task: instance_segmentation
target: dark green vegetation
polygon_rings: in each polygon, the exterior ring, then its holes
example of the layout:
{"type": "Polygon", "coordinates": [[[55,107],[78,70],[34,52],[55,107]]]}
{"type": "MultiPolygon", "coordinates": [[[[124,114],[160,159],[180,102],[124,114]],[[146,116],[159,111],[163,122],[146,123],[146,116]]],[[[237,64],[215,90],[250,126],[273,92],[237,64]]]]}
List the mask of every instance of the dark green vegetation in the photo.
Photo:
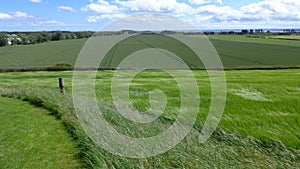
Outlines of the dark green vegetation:
{"type": "Polygon", "coordinates": [[[37,44],[52,41],[57,41],[69,39],[79,39],[92,37],[91,36],[95,33],[90,31],[76,32],[62,31],[56,30],[58,31],[51,31],[45,32],[47,31],[39,32],[0,32],[0,47],[8,45],[26,45],[37,44]]]}
{"type": "Polygon", "coordinates": [[[78,154],[78,150],[75,149],[75,144],[69,136],[61,123],[52,116],[48,116],[49,112],[44,109],[35,107],[19,100],[0,97],[0,117],[1,121],[0,130],[0,168],[75,168],[81,166],[76,158],[76,154],[78,154]]]}
{"type": "MultiPolygon", "coordinates": [[[[88,167],[113,168],[130,168],[134,167],[141,168],[194,168],[209,167],[226,168],[230,166],[237,168],[300,168],[300,137],[299,130],[300,108],[298,103],[300,96],[300,74],[298,70],[277,70],[275,71],[226,71],[228,87],[228,95],[226,107],[218,129],[210,139],[204,144],[199,144],[198,139],[199,133],[206,118],[210,102],[210,84],[206,71],[194,71],[199,87],[201,98],[201,106],[196,124],[190,134],[175,148],[161,155],[144,159],[131,159],[115,156],[94,145],[82,132],[76,121],[70,94],[71,90],[72,72],[38,72],[16,73],[0,73],[1,95],[9,97],[16,97],[46,108],[62,119],[68,131],[79,144],[80,158],[88,167]],[[60,95],[57,86],[57,77],[65,77],[66,95],[60,95]]],[[[179,107],[178,87],[169,75],[160,71],[145,71],[137,75],[130,85],[130,97],[135,108],[143,111],[149,108],[148,91],[158,88],[165,92],[168,100],[166,111],[161,118],[149,125],[139,125],[126,120],[118,114],[112,103],[110,84],[114,71],[99,71],[96,78],[96,91],[100,108],[104,113],[105,117],[119,132],[138,137],[155,135],[167,128],[174,120],[179,107]]],[[[121,78],[126,78],[126,72],[131,75],[132,71],[124,71],[125,75],[121,78]]],[[[87,70],[86,75],[91,74],[87,70]]]]}
{"type": "MultiPolygon", "coordinates": [[[[210,37],[211,41],[219,54],[225,68],[231,68],[242,67],[246,68],[253,67],[280,67],[299,66],[300,64],[300,41],[283,40],[273,39],[251,38],[240,35],[215,35],[210,37]]],[[[81,39],[77,40],[71,40],[43,43],[43,44],[24,46],[8,46],[0,48],[0,68],[26,68],[47,67],[52,66],[59,62],[68,62],[74,66],[77,57],[80,51],[87,39],[81,39]]],[[[123,49],[128,49],[128,47],[138,48],[151,47],[157,47],[149,44],[147,41],[154,41],[162,45],[167,49],[173,48],[175,53],[182,53],[184,46],[170,43],[162,43],[161,39],[150,39],[154,37],[148,34],[149,38],[140,38],[135,40],[131,38],[130,43],[121,43],[114,48],[108,55],[113,54],[114,58],[124,57],[122,55],[126,54],[123,49]]],[[[183,57],[188,59],[194,54],[190,53],[184,53],[183,57]]],[[[113,57],[109,57],[106,61],[109,61],[113,57]]],[[[99,51],[101,51],[101,46],[99,46],[99,51]]],[[[200,35],[192,35],[196,37],[200,35]]],[[[106,63],[105,66],[109,66],[106,63]]]]}
{"type": "Polygon", "coordinates": [[[7,45],[7,40],[6,39],[7,35],[6,34],[1,32],[0,35],[0,47],[7,45]]]}

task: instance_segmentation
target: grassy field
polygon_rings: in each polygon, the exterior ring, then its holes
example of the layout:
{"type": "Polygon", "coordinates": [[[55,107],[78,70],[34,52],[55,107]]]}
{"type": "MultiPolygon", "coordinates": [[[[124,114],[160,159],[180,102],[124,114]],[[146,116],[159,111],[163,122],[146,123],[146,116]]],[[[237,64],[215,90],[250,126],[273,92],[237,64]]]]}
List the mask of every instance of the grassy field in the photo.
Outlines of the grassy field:
{"type": "Polygon", "coordinates": [[[19,100],[0,97],[0,117],[1,121],[0,130],[0,168],[68,168],[76,168],[81,166],[76,157],[78,151],[75,143],[67,133],[62,124],[52,116],[49,116],[49,112],[44,109],[35,107],[19,100]]]}
{"type": "MultiPolygon", "coordinates": [[[[194,71],[199,87],[201,98],[201,108],[194,128],[184,141],[173,149],[161,155],[145,159],[129,159],[115,156],[99,148],[85,140],[80,140],[86,143],[88,148],[80,149],[84,152],[88,151],[87,155],[82,157],[92,166],[113,167],[119,168],[123,167],[166,168],[197,168],[205,166],[223,168],[230,166],[241,168],[299,168],[300,164],[300,127],[299,123],[300,115],[300,108],[298,103],[300,96],[300,74],[298,70],[278,70],[274,71],[226,71],[228,90],[226,107],[218,129],[210,139],[204,144],[199,144],[198,135],[206,118],[210,101],[210,85],[206,71],[194,71]]],[[[161,118],[149,125],[142,125],[133,123],[120,116],[112,104],[111,90],[110,85],[114,71],[99,71],[96,80],[96,92],[100,108],[104,113],[106,120],[120,132],[131,136],[138,137],[155,135],[169,127],[176,117],[176,113],[179,108],[180,99],[178,93],[179,89],[170,76],[160,71],[145,71],[135,77],[130,88],[130,97],[135,108],[142,111],[149,108],[148,91],[158,88],[166,93],[168,102],[165,112],[161,118]]],[[[0,73],[2,95],[12,97],[37,99],[50,110],[59,112],[68,119],[73,117],[72,103],[70,94],[71,90],[72,72],[29,72],[25,73],[0,73]],[[66,97],[59,95],[57,87],[57,77],[64,77],[67,93],[66,97]]],[[[125,73],[131,74],[131,70],[125,73]]]]}
{"type": "MultiPolygon", "coordinates": [[[[300,41],[256,38],[248,38],[245,36],[231,36],[215,35],[209,37],[212,43],[215,47],[223,63],[224,67],[228,68],[239,67],[243,67],[286,66],[300,66],[300,61],[299,57],[300,49],[300,41]]],[[[81,49],[87,39],[82,39],[78,40],[70,40],[55,42],[50,42],[36,45],[20,46],[9,46],[0,48],[0,68],[9,68],[16,67],[20,68],[29,67],[47,67],[52,66],[59,62],[67,62],[74,65],[81,49]]],[[[119,59],[115,58],[122,58],[131,51],[145,48],[146,47],[163,47],[171,51],[186,60],[189,64],[193,65],[194,61],[192,52],[187,52],[186,54],[185,46],[172,41],[171,42],[161,38],[155,39],[153,35],[148,37],[145,35],[136,38],[132,38],[119,44],[108,53],[104,61],[102,66],[115,67],[119,59]],[[115,62],[110,62],[113,56],[115,62]]],[[[200,66],[203,64],[196,64],[196,66],[200,66]]],[[[99,46],[99,51],[101,51],[101,46],[99,46]]]]}

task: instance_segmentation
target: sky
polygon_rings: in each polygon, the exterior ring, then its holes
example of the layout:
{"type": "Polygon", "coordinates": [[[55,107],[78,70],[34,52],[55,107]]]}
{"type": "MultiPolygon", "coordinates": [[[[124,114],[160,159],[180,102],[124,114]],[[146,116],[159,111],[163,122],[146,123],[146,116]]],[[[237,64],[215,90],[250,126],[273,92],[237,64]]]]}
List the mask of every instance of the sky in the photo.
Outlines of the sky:
{"type": "Polygon", "coordinates": [[[266,29],[275,28],[279,29],[284,28],[300,28],[300,0],[207,0],[0,0],[0,31],[48,31],[53,30],[76,31],[84,31],[88,30],[95,31],[100,30],[110,23],[132,15],[151,12],[157,13],[161,13],[185,20],[200,30],[215,29],[213,30],[232,29],[266,29]]]}

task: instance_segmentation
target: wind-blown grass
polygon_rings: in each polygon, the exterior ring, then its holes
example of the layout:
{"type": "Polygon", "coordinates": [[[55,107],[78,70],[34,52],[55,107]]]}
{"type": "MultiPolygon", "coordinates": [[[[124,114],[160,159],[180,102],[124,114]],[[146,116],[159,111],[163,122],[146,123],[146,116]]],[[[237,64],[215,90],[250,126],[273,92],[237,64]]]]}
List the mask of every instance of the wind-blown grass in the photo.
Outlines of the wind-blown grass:
{"type": "MultiPolygon", "coordinates": [[[[210,86],[207,73],[203,71],[194,71],[199,86],[201,97],[201,106],[197,122],[189,135],[175,148],[161,155],[144,159],[130,159],[113,155],[94,145],[81,129],[75,117],[71,96],[71,72],[38,72],[16,73],[0,73],[1,79],[2,95],[9,97],[16,97],[46,108],[63,121],[68,131],[78,143],[78,148],[81,152],[79,158],[90,168],[103,168],[108,167],[123,168],[184,168],[214,167],[223,168],[230,166],[241,168],[299,168],[300,157],[299,152],[299,106],[296,100],[300,98],[299,88],[300,76],[298,70],[278,70],[276,71],[226,71],[228,88],[228,95],[226,107],[218,129],[210,139],[204,144],[199,144],[198,138],[202,125],[205,121],[210,101],[210,86]],[[258,93],[271,101],[254,100],[237,95],[236,91],[247,90],[258,93]],[[57,85],[57,77],[65,77],[66,95],[60,95],[57,85]]],[[[145,71],[134,78],[130,87],[130,97],[137,109],[144,110],[149,107],[147,91],[156,88],[160,88],[166,93],[168,101],[167,112],[152,125],[139,127],[141,126],[134,124],[120,116],[112,104],[110,84],[114,71],[99,71],[96,78],[96,94],[99,99],[99,107],[104,112],[106,120],[110,122],[119,132],[137,137],[154,135],[170,125],[176,116],[176,112],[179,102],[177,85],[173,83],[169,75],[159,71],[145,71]]]]}

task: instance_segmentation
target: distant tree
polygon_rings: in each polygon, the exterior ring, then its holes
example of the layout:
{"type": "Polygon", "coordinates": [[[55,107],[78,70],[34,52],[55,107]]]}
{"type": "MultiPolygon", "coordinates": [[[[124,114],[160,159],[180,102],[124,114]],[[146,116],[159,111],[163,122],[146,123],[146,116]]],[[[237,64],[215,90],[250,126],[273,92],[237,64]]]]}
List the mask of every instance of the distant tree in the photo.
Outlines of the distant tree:
{"type": "Polygon", "coordinates": [[[77,39],[77,37],[75,33],[71,33],[71,35],[70,33],[71,39],[77,39]]]}
{"type": "Polygon", "coordinates": [[[252,34],[254,33],[254,30],[252,29],[251,28],[249,33],[252,34]]]}
{"type": "Polygon", "coordinates": [[[65,33],[66,40],[67,39],[77,39],[77,37],[75,33],[69,32],[71,33],[65,33]]]}
{"type": "Polygon", "coordinates": [[[7,39],[7,34],[2,32],[0,34],[0,47],[5,46],[8,44],[7,39]]]}
{"type": "Polygon", "coordinates": [[[22,40],[22,44],[25,45],[29,43],[30,43],[29,37],[25,35],[24,35],[20,37],[22,40]]]}
{"type": "Polygon", "coordinates": [[[243,34],[248,34],[250,32],[246,29],[243,29],[241,32],[241,34],[245,35],[243,34]]]}
{"type": "Polygon", "coordinates": [[[76,37],[79,39],[84,37],[83,33],[81,32],[75,32],[76,37]]]}
{"type": "Polygon", "coordinates": [[[51,37],[50,34],[44,31],[42,32],[40,32],[41,37],[42,35],[42,40],[43,42],[47,42],[50,41],[51,37]]]}
{"type": "Polygon", "coordinates": [[[292,35],[296,33],[295,29],[291,29],[290,35],[291,34],[292,35]]]}
{"type": "Polygon", "coordinates": [[[30,33],[32,34],[29,34],[28,38],[31,44],[35,44],[40,43],[40,42],[42,38],[43,37],[39,34],[35,33],[30,33]]]}
{"type": "Polygon", "coordinates": [[[53,41],[57,41],[66,39],[65,34],[64,36],[63,32],[59,31],[55,31],[55,33],[54,31],[51,37],[52,42],[53,41]]]}
{"type": "Polygon", "coordinates": [[[84,38],[88,38],[92,36],[93,34],[93,32],[83,31],[85,32],[75,32],[75,36],[76,35],[78,39],[84,38]]]}
{"type": "Polygon", "coordinates": [[[256,28],[255,33],[262,34],[264,32],[263,29],[257,29],[256,28]]]}
{"type": "Polygon", "coordinates": [[[35,35],[37,39],[37,43],[42,43],[46,41],[45,37],[44,36],[43,37],[41,33],[34,33],[34,37],[35,35]]]}
{"type": "Polygon", "coordinates": [[[234,34],[234,31],[231,31],[227,33],[230,35],[234,34]]]}
{"type": "Polygon", "coordinates": [[[16,45],[20,44],[20,41],[16,38],[12,38],[11,41],[11,45],[16,45]]]}

